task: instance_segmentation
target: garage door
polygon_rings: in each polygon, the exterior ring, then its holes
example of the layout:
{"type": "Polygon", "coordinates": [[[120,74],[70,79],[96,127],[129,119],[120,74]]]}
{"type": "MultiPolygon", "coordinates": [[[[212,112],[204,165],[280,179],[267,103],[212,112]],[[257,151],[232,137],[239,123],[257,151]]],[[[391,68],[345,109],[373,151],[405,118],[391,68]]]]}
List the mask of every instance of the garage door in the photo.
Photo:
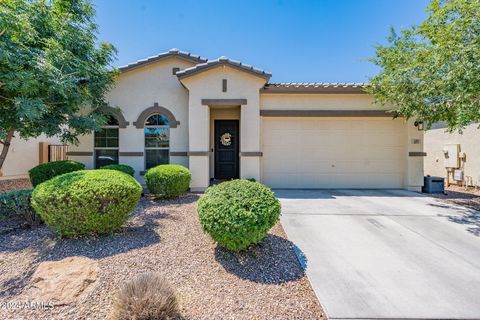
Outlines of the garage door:
{"type": "Polygon", "coordinates": [[[262,124],[263,155],[262,160],[262,182],[273,188],[402,188],[404,177],[406,158],[406,128],[402,119],[393,120],[389,118],[273,118],[263,117],[262,124]]]}

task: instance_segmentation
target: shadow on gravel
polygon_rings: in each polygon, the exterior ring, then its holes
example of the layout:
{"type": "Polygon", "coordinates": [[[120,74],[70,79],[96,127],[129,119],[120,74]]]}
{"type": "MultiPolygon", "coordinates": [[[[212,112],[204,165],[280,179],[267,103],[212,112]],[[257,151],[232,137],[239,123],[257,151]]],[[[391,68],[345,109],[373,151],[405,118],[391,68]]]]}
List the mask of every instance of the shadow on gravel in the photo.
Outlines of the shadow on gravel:
{"type": "Polygon", "coordinates": [[[469,226],[466,230],[476,236],[480,237],[480,199],[477,195],[465,194],[449,191],[448,196],[438,195],[435,197],[443,200],[448,199],[449,203],[441,203],[431,204],[432,206],[442,208],[452,209],[456,210],[457,214],[445,215],[448,220],[455,223],[469,226]]]}
{"type": "Polygon", "coordinates": [[[32,260],[26,272],[20,276],[12,278],[0,283],[0,297],[19,294],[29,282],[39,263],[46,261],[56,261],[73,256],[83,256],[93,259],[99,259],[134,250],[144,248],[161,241],[160,237],[162,220],[171,219],[164,207],[151,207],[150,203],[146,202],[136,209],[137,213],[133,215],[122,229],[115,234],[96,237],[88,237],[73,239],[60,239],[44,225],[36,228],[17,230],[0,236],[0,253],[6,253],[27,250],[31,250],[32,260]]]}
{"type": "Polygon", "coordinates": [[[268,234],[259,244],[251,246],[246,250],[236,253],[217,246],[215,250],[215,258],[217,262],[221,264],[226,271],[243,279],[258,283],[269,284],[279,284],[297,280],[302,278],[307,264],[306,258],[299,248],[290,241],[278,236],[268,234]]]}

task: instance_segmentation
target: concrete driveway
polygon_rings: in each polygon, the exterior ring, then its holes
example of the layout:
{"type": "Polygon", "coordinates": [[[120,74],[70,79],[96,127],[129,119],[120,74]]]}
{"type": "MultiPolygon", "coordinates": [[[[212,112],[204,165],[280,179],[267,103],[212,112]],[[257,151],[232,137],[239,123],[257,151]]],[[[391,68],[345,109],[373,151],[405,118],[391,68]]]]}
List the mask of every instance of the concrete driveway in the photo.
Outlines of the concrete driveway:
{"type": "Polygon", "coordinates": [[[319,299],[330,319],[480,319],[480,224],[472,224],[472,218],[480,220],[480,212],[445,204],[435,199],[416,193],[399,190],[274,190],[282,203],[282,224],[289,238],[298,248],[299,256],[305,255],[306,272],[319,299]]]}

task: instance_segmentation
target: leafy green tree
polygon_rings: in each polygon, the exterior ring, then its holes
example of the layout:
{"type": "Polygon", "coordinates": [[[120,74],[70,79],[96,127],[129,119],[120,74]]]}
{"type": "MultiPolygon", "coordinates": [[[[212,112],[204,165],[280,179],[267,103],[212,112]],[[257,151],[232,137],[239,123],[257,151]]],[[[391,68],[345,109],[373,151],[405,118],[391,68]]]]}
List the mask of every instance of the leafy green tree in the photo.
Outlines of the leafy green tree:
{"type": "Polygon", "coordinates": [[[0,0],[0,142],[3,146],[0,156],[0,169],[2,168],[14,134],[26,139],[45,134],[49,136],[57,135],[66,143],[78,143],[77,136],[91,132],[105,123],[106,119],[99,110],[106,104],[104,98],[105,94],[113,85],[117,71],[110,67],[116,55],[116,50],[111,44],[105,43],[97,44],[97,26],[94,21],[95,12],[90,0],[0,0]]]}
{"type": "Polygon", "coordinates": [[[445,122],[450,131],[460,130],[469,124],[480,122],[480,0],[433,0],[428,8],[429,16],[422,24],[413,26],[397,35],[393,29],[387,46],[380,45],[376,47],[376,57],[371,60],[382,68],[380,73],[371,79],[369,90],[374,96],[377,103],[394,105],[398,113],[408,118],[414,118],[424,121],[428,129],[434,123],[440,121],[445,122]]]}

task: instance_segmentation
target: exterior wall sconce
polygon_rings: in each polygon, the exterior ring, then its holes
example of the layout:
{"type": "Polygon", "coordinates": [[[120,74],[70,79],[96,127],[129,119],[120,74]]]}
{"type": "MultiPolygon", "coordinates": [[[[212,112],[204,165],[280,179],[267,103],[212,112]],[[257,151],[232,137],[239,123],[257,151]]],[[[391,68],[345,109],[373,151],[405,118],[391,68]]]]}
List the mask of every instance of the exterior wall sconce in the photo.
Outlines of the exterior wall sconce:
{"type": "Polygon", "coordinates": [[[418,131],[423,131],[424,129],[424,125],[423,121],[415,121],[414,124],[415,127],[417,127],[418,131]]]}

